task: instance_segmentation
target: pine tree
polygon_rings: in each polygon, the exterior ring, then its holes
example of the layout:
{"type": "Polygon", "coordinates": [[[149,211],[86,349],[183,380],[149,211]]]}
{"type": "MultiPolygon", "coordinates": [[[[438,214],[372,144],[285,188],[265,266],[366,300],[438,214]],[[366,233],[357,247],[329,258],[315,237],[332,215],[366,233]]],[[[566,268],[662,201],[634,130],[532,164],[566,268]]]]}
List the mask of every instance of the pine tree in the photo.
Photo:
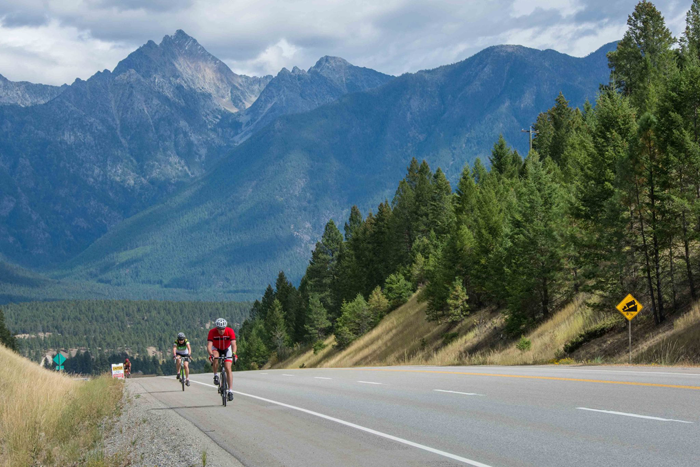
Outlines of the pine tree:
{"type": "Polygon", "coordinates": [[[463,321],[468,316],[469,312],[468,296],[461,279],[456,278],[452,284],[450,296],[447,302],[447,309],[446,318],[449,323],[458,323],[463,321]]]}
{"type": "Polygon", "coordinates": [[[448,180],[440,168],[438,168],[433,177],[432,186],[432,194],[429,205],[428,222],[432,231],[440,238],[444,237],[454,228],[455,218],[452,190],[448,180]]]}
{"type": "Polygon", "coordinates": [[[305,328],[308,340],[312,342],[323,341],[327,331],[331,324],[327,317],[327,313],[320,300],[317,294],[313,294],[309,300],[308,310],[306,316],[306,323],[305,328]]]}
{"type": "Polygon", "coordinates": [[[284,358],[289,342],[282,306],[278,299],[274,301],[266,319],[265,326],[268,333],[268,341],[271,345],[271,348],[275,350],[279,358],[284,358]]]}
{"type": "Polygon", "coordinates": [[[373,322],[373,325],[376,325],[382,318],[389,309],[390,305],[389,301],[382,292],[381,287],[377,286],[372,292],[367,302],[371,318],[373,322]]]}
{"type": "Polygon", "coordinates": [[[407,302],[411,296],[413,290],[410,282],[407,281],[402,274],[396,273],[390,275],[386,280],[384,289],[386,298],[388,299],[394,309],[395,308],[407,302]]]}
{"type": "Polygon", "coordinates": [[[537,153],[533,152],[525,162],[528,166],[527,175],[518,191],[518,201],[512,218],[513,228],[509,235],[506,265],[508,276],[504,282],[508,293],[509,329],[513,332],[519,332],[539,318],[546,318],[550,314],[557,299],[561,299],[566,285],[562,276],[563,268],[562,237],[564,213],[563,194],[560,187],[546,170],[537,153]]]}
{"type": "Polygon", "coordinates": [[[11,350],[18,351],[16,339],[6,326],[4,314],[0,308],[0,344],[4,345],[11,350]]]}
{"type": "Polygon", "coordinates": [[[631,97],[633,104],[642,113],[653,110],[657,100],[658,85],[672,70],[675,64],[672,48],[675,41],[670,31],[666,26],[664,18],[655,6],[650,1],[640,1],[627,21],[628,29],[623,38],[618,44],[617,50],[613,51],[608,54],[612,74],[611,79],[624,94],[631,97]]]}
{"type": "Polygon", "coordinates": [[[358,232],[364,222],[359,208],[354,204],[351,209],[349,220],[345,224],[344,230],[345,234],[345,240],[349,242],[352,238],[354,234],[358,232]]]}
{"type": "Polygon", "coordinates": [[[498,141],[494,145],[489,158],[491,166],[491,172],[503,175],[507,172],[511,157],[511,150],[508,146],[502,134],[500,134],[498,141]]]}

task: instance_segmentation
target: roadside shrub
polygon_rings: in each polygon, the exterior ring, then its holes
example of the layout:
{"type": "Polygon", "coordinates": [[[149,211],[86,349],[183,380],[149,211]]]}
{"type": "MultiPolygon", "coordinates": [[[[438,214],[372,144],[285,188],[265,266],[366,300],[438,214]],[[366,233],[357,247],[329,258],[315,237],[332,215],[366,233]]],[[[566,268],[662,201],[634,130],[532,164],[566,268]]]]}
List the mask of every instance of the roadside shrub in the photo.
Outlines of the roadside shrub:
{"type": "Polygon", "coordinates": [[[444,347],[448,345],[456,339],[460,335],[456,332],[450,332],[443,335],[443,341],[442,343],[444,347]]]}
{"type": "Polygon", "coordinates": [[[531,340],[528,339],[523,336],[522,335],[519,341],[516,346],[516,348],[522,352],[528,351],[531,350],[531,346],[532,346],[531,340]]]}
{"type": "Polygon", "coordinates": [[[322,341],[317,341],[313,346],[313,351],[314,355],[318,354],[318,352],[319,352],[326,348],[328,346],[322,341]]]}

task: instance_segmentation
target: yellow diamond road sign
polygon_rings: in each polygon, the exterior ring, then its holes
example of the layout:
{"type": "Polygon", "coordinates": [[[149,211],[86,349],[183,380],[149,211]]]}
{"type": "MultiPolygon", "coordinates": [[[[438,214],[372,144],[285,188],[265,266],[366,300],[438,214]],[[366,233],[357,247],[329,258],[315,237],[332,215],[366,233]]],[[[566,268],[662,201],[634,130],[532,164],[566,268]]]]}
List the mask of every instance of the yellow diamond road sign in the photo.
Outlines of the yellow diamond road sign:
{"type": "Polygon", "coordinates": [[[635,299],[631,294],[628,294],[623,301],[618,304],[616,308],[629,320],[631,321],[643,308],[642,304],[635,299]]]}

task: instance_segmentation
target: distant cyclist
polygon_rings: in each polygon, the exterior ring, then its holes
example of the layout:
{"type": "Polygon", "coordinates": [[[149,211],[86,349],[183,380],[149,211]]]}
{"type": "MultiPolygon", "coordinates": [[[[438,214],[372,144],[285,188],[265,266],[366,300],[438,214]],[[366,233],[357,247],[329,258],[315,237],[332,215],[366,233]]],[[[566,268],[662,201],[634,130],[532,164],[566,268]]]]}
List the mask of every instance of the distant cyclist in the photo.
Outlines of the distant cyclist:
{"type": "Polygon", "coordinates": [[[130,377],[131,369],[131,362],[130,362],[128,357],[126,357],[124,363],[124,373],[126,378],[130,377]]]}
{"type": "Polygon", "coordinates": [[[177,379],[180,380],[180,367],[181,363],[184,364],[186,379],[185,383],[188,387],[190,385],[189,376],[189,364],[187,360],[183,360],[183,357],[191,357],[192,353],[190,344],[184,333],[178,333],[177,338],[173,345],[173,358],[176,359],[176,369],[177,379]]]}
{"type": "Polygon", "coordinates": [[[232,382],[232,362],[237,361],[237,351],[236,338],[234,330],[227,326],[227,320],[220,318],[215,321],[215,328],[210,330],[208,336],[207,349],[210,361],[212,360],[214,376],[214,385],[219,386],[218,367],[218,362],[217,358],[221,355],[226,357],[224,361],[224,367],[227,375],[228,385],[228,394],[227,396],[229,401],[233,401],[232,382]]]}

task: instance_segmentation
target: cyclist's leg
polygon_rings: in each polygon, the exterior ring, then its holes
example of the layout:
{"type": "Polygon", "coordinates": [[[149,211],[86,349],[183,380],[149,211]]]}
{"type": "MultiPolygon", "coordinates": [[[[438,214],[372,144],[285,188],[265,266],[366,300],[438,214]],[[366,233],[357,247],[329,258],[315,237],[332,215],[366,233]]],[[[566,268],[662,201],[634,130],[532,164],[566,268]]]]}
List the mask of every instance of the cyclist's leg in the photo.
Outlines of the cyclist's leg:
{"type": "Polygon", "coordinates": [[[179,377],[180,374],[180,371],[181,359],[178,354],[178,356],[176,356],[176,373],[179,377]]]}
{"type": "Polygon", "coordinates": [[[232,362],[227,360],[224,364],[227,376],[229,390],[231,390],[232,386],[232,362]]]}
{"type": "Polygon", "coordinates": [[[212,363],[212,367],[213,371],[215,384],[219,384],[218,381],[218,361],[219,353],[217,349],[213,349],[212,352],[214,358],[212,363]]]}
{"type": "Polygon", "coordinates": [[[183,362],[185,369],[185,371],[186,379],[189,380],[189,364],[188,360],[186,360],[183,362]]]}

